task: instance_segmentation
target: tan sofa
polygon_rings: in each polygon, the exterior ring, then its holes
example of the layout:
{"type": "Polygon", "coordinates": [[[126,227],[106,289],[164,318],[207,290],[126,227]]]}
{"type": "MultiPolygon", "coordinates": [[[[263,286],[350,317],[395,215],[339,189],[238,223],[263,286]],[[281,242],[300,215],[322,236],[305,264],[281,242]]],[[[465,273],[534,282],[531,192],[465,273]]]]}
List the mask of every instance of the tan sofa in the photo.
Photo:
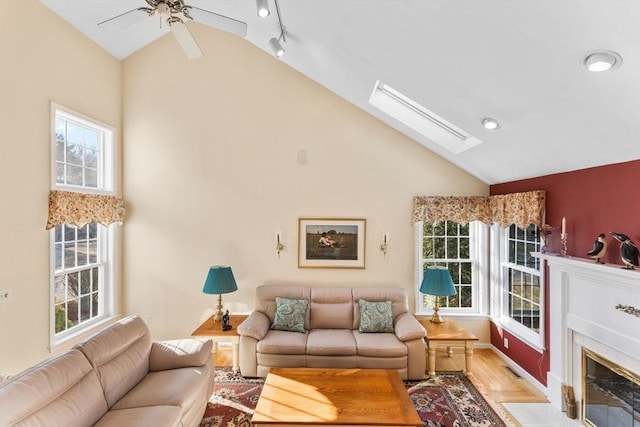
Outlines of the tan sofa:
{"type": "Polygon", "coordinates": [[[198,426],[213,388],[212,342],[190,339],[160,342],[151,342],[148,326],[137,315],[120,321],[61,355],[55,356],[19,374],[0,385],[0,426],[101,426],[198,426]]]}
{"type": "Polygon", "coordinates": [[[423,379],[426,363],[424,338],[426,334],[425,329],[408,310],[407,291],[400,288],[336,288],[289,286],[259,286],[256,291],[255,309],[244,322],[238,326],[241,375],[248,377],[265,377],[272,367],[366,368],[397,369],[402,379],[423,379]],[[368,301],[391,301],[393,324],[393,332],[381,333],[360,333],[360,299],[368,301]],[[304,323],[304,333],[272,329],[276,311],[276,297],[308,300],[304,323]]]}

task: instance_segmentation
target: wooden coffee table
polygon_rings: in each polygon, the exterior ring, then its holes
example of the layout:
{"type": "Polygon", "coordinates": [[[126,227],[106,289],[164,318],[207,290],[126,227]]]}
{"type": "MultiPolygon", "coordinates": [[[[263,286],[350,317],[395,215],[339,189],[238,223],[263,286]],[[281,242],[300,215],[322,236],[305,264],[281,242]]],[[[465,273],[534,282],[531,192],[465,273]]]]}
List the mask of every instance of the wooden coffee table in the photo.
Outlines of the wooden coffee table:
{"type": "Polygon", "coordinates": [[[281,426],[304,425],[342,426],[423,426],[397,370],[367,369],[281,368],[272,368],[266,378],[264,386],[251,421],[256,426],[281,426]]]}

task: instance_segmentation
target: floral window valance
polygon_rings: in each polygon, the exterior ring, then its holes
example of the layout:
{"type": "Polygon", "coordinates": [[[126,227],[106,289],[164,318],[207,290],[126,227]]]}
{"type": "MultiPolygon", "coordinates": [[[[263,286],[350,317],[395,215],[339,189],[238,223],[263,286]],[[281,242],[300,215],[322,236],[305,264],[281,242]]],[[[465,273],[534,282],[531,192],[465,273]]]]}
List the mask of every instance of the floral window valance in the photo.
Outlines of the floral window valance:
{"type": "Polygon", "coordinates": [[[495,222],[504,227],[514,224],[521,228],[525,228],[530,224],[541,226],[543,221],[546,197],[546,192],[542,190],[485,197],[481,196],[420,196],[414,197],[413,222],[426,221],[424,222],[454,221],[463,225],[474,220],[489,224],[495,222]]]}
{"type": "Polygon", "coordinates": [[[531,224],[541,227],[543,223],[546,198],[546,192],[541,190],[527,192],[490,196],[489,203],[493,222],[497,223],[502,227],[506,227],[513,224],[523,229],[527,227],[531,224]]]}
{"type": "Polygon", "coordinates": [[[419,196],[414,198],[414,205],[413,222],[423,221],[431,223],[448,220],[456,222],[463,225],[471,221],[480,221],[486,223],[491,222],[488,198],[481,196],[419,196]]]}
{"type": "Polygon", "coordinates": [[[122,198],[106,195],[88,194],[64,191],[51,190],[49,196],[49,213],[46,228],[48,230],[62,224],[72,224],[78,227],[81,227],[89,223],[96,222],[107,226],[115,222],[122,224],[125,210],[122,198]]]}

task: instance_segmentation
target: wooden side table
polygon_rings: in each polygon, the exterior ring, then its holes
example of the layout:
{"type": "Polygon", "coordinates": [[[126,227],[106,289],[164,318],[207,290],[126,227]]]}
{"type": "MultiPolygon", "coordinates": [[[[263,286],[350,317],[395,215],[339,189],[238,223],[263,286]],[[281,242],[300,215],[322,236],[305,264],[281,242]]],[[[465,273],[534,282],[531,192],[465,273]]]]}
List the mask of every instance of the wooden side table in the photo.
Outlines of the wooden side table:
{"type": "Polygon", "coordinates": [[[232,329],[225,331],[222,330],[222,322],[215,322],[212,315],[200,325],[191,335],[194,337],[199,337],[213,340],[213,355],[217,352],[219,342],[228,342],[232,344],[232,367],[234,374],[239,372],[239,336],[237,332],[238,325],[244,321],[249,315],[229,315],[229,324],[232,325],[232,329]]]}
{"type": "Polygon", "coordinates": [[[435,375],[435,363],[436,349],[440,346],[446,346],[449,358],[453,354],[452,347],[453,344],[463,344],[465,351],[465,373],[471,373],[474,344],[478,339],[475,335],[471,333],[457,323],[454,319],[448,318],[444,318],[444,322],[440,323],[431,322],[428,317],[417,318],[427,331],[427,337],[426,337],[428,353],[428,371],[429,375],[435,375]]]}

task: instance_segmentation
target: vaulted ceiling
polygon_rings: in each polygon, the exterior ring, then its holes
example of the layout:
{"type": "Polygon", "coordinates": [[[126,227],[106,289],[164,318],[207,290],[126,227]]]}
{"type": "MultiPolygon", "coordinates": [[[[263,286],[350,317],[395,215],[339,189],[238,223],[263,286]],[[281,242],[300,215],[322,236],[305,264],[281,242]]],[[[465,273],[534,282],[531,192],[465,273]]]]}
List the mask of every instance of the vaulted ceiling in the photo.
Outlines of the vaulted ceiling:
{"type": "MultiPolygon", "coordinates": [[[[490,184],[640,159],[640,0],[278,0],[281,21],[285,28],[284,55],[278,59],[449,160],[490,184]],[[377,80],[382,82],[482,142],[456,154],[433,140],[436,136],[421,134],[371,105],[369,100],[377,80]],[[589,53],[602,49],[618,52],[623,64],[614,71],[596,73],[587,71],[582,62],[589,53]],[[496,118],[502,126],[496,130],[486,130],[480,122],[484,117],[496,118]]],[[[97,26],[100,22],[138,7],[149,7],[144,0],[40,0],[120,60],[169,32],[156,15],[115,32],[97,26]]],[[[185,0],[186,4],[248,23],[247,41],[271,53],[269,39],[281,35],[274,0],[267,0],[272,13],[266,18],[257,17],[255,0],[185,0]]],[[[199,45],[205,56],[217,54],[205,45],[199,45]]],[[[202,25],[191,21],[187,26],[202,25]]]]}

